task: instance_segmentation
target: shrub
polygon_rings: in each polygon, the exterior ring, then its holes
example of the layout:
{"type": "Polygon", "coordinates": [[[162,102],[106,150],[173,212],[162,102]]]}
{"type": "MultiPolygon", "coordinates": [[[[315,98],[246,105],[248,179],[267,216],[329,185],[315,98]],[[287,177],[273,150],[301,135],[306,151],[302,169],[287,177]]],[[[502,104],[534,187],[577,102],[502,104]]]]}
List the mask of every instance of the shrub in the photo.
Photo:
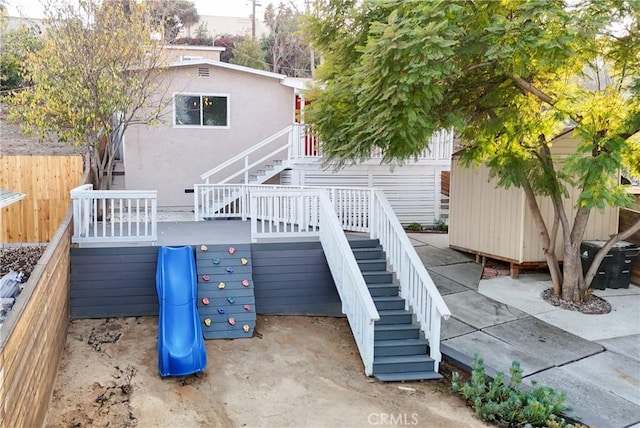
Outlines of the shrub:
{"type": "Polygon", "coordinates": [[[504,382],[504,373],[498,372],[492,382],[485,373],[483,361],[476,353],[473,359],[473,363],[470,381],[461,384],[458,372],[454,372],[452,376],[452,389],[466,400],[481,419],[497,423],[507,423],[511,426],[526,427],[540,427],[549,426],[561,428],[568,428],[574,426],[567,423],[560,415],[567,410],[566,397],[564,393],[558,393],[552,388],[545,386],[538,386],[534,383],[531,391],[524,391],[520,389],[522,382],[522,370],[519,362],[514,361],[510,370],[511,380],[508,384],[504,382]]]}
{"type": "Polygon", "coordinates": [[[420,224],[416,222],[414,222],[409,224],[408,224],[405,229],[409,231],[418,232],[423,231],[423,226],[420,224]]]}

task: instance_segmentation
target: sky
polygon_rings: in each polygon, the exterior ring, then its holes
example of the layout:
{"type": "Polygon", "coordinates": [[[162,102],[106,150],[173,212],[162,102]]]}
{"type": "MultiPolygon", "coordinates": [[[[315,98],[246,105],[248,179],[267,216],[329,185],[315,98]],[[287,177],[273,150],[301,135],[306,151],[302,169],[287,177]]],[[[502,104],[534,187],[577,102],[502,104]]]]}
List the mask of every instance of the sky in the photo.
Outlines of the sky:
{"type": "MultiPolygon", "coordinates": [[[[252,12],[252,0],[192,0],[195,4],[199,15],[229,16],[240,17],[249,17],[252,12]]],[[[21,16],[33,18],[42,18],[44,14],[42,3],[48,0],[7,0],[8,8],[10,16],[21,16]]],[[[256,15],[259,17],[263,16],[264,7],[270,3],[279,4],[281,1],[286,4],[293,3],[299,8],[304,4],[304,0],[258,0],[257,3],[263,5],[256,8],[256,15]]]]}

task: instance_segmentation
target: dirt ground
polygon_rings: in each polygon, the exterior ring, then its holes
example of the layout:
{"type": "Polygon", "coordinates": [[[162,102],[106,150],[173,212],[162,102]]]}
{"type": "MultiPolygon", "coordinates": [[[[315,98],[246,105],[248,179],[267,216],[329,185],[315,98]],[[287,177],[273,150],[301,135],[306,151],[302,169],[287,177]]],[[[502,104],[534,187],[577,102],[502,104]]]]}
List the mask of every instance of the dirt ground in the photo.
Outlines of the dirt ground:
{"type": "Polygon", "coordinates": [[[204,374],[185,377],[159,378],[157,366],[157,317],[75,320],[71,322],[46,421],[45,427],[293,427],[356,427],[379,426],[456,427],[486,427],[460,399],[451,393],[446,380],[402,383],[381,383],[366,376],[346,319],[317,317],[259,316],[254,338],[246,339],[206,341],[208,363],[204,374]]]}
{"type": "Polygon", "coordinates": [[[8,112],[6,105],[0,103],[0,155],[14,155],[18,156],[43,155],[67,155],[84,154],[83,147],[76,147],[58,141],[54,137],[42,140],[34,136],[27,136],[23,135],[19,125],[8,121],[6,117],[8,112]]]}

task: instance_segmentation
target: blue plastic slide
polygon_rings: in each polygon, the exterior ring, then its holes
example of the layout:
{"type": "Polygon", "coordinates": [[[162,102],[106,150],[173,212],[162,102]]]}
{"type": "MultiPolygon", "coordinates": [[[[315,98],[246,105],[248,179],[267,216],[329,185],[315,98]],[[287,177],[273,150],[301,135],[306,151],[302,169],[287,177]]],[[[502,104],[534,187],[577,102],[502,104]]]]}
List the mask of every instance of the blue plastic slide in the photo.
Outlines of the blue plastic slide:
{"type": "Polygon", "coordinates": [[[194,252],[190,245],[181,247],[160,247],[158,253],[156,279],[156,286],[160,307],[158,333],[158,365],[160,376],[180,376],[192,374],[204,371],[206,364],[206,352],[199,315],[197,309],[197,279],[194,252]]]}

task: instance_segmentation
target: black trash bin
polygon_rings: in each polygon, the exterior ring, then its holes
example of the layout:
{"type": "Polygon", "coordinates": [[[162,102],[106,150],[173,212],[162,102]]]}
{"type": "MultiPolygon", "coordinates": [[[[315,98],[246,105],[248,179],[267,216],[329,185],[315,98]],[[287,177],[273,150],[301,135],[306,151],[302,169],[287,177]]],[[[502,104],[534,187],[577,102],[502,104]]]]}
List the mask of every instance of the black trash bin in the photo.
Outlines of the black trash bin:
{"type": "MultiPolygon", "coordinates": [[[[612,247],[602,261],[592,282],[590,288],[595,289],[616,288],[629,288],[631,271],[636,258],[640,253],[640,247],[625,241],[620,241],[612,247]]],[[[606,241],[583,241],[580,248],[583,271],[584,275],[590,267],[596,254],[604,245],[606,241]]]]}

